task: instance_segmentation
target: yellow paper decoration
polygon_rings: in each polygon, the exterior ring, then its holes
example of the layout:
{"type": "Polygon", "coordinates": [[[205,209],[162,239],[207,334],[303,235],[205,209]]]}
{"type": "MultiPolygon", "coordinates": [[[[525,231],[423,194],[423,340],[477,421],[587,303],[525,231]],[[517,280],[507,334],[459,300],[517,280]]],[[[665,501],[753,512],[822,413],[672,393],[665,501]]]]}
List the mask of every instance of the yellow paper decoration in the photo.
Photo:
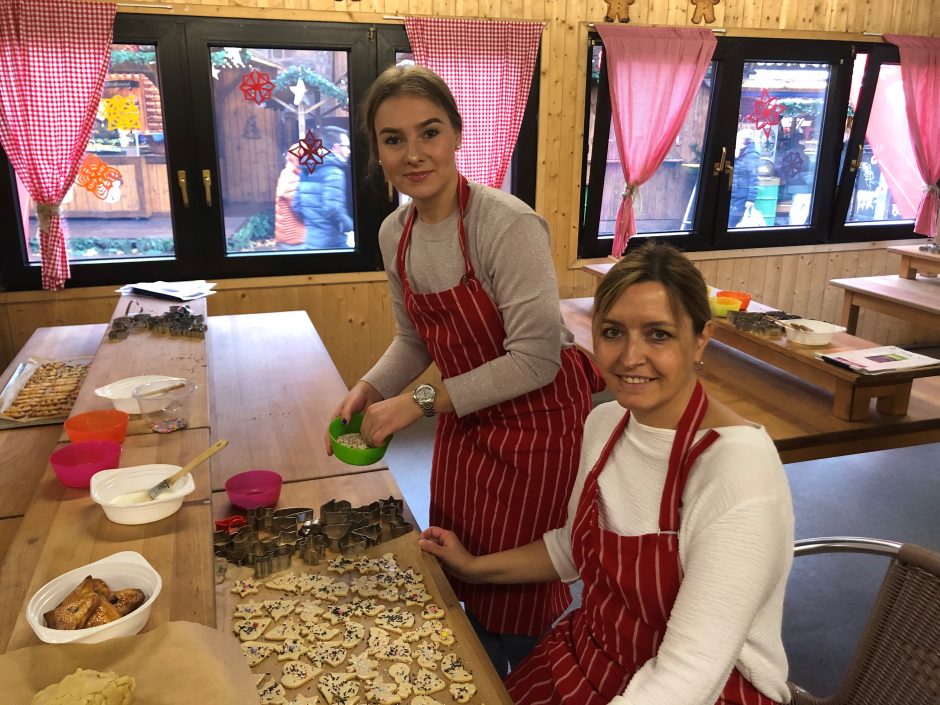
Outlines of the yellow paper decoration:
{"type": "Polygon", "coordinates": [[[108,99],[103,99],[104,114],[108,122],[108,130],[116,129],[131,130],[141,128],[140,113],[136,100],[133,96],[115,96],[108,99]]]}

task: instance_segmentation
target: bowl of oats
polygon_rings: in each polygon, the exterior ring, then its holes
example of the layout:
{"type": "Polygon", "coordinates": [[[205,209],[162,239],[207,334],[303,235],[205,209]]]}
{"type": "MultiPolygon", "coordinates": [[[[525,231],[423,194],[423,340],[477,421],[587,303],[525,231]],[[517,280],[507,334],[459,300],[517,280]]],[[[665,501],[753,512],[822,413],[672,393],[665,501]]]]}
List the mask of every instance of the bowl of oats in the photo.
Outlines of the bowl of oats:
{"type": "Polygon", "coordinates": [[[339,459],[348,464],[360,466],[376,463],[383,457],[393,436],[389,436],[381,446],[371,447],[364,441],[359,433],[363,418],[363,413],[354,413],[345,426],[339,417],[330,422],[329,431],[333,453],[339,459]]]}

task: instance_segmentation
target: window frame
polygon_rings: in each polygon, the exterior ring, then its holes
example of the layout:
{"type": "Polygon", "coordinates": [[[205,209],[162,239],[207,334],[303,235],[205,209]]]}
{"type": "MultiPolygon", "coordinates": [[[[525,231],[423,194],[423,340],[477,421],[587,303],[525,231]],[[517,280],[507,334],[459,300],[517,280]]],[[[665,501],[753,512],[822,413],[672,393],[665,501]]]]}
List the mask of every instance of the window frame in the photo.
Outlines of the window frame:
{"type": "MultiPolygon", "coordinates": [[[[913,237],[912,223],[849,225],[844,224],[855,176],[842,160],[842,135],[844,131],[854,58],[858,50],[870,53],[849,141],[849,150],[856,150],[859,143],[864,143],[867,118],[873,99],[878,66],[897,56],[897,47],[878,43],[719,37],[714,57],[714,82],[706,129],[693,223],[689,233],[633,235],[627,249],[634,249],[650,239],[669,243],[687,251],[703,251],[901,239],[913,237]],[[728,229],[727,224],[731,190],[721,183],[729,178],[726,174],[713,174],[713,167],[719,162],[723,146],[733,157],[744,62],[800,61],[830,64],[831,70],[819,140],[812,218],[806,226],[757,229],[728,229]],[[864,119],[858,119],[864,109],[864,119]]],[[[589,145],[592,81],[589,70],[586,91],[578,253],[580,259],[610,256],[611,238],[598,236],[611,113],[605,51],[601,61],[594,120],[593,146],[589,145]]],[[[590,33],[588,45],[588,67],[592,62],[594,47],[602,44],[597,33],[590,33]]]]}
{"type": "MultiPolygon", "coordinates": [[[[383,265],[377,237],[381,221],[397,207],[397,197],[390,200],[381,170],[370,167],[366,138],[358,132],[356,109],[375,75],[394,62],[395,50],[411,51],[404,25],[334,22],[193,17],[118,13],[115,20],[113,44],[152,44],[156,46],[166,141],[166,158],[175,253],[172,258],[130,258],[70,261],[69,288],[152,280],[208,279],[380,271],[383,265]],[[209,46],[349,50],[350,139],[353,145],[352,174],[357,243],[355,251],[334,253],[302,252],[227,253],[225,242],[219,164],[211,95],[209,46]],[[205,207],[200,172],[207,167],[212,171],[212,207],[205,207]],[[185,169],[189,184],[190,208],[184,209],[175,174],[185,169]]],[[[41,288],[40,263],[29,263],[12,166],[0,147],[0,216],[14,224],[15,236],[0,239],[0,288],[11,290],[37,290],[41,288]]],[[[513,193],[534,207],[540,65],[537,61],[524,119],[513,157],[513,193]]]]}

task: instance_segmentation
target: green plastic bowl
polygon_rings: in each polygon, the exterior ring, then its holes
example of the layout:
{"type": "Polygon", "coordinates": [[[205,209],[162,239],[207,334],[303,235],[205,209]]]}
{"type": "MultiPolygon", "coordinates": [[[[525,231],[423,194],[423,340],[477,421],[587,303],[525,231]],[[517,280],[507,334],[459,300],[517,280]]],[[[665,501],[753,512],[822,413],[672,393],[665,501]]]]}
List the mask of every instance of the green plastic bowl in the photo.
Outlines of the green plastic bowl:
{"type": "Polygon", "coordinates": [[[364,449],[355,449],[338,443],[336,439],[343,434],[359,432],[363,418],[363,413],[355,413],[344,427],[340,418],[336,418],[329,424],[329,431],[333,453],[339,459],[348,464],[360,466],[373,464],[379,461],[384,455],[392,436],[390,436],[382,446],[364,449]]]}

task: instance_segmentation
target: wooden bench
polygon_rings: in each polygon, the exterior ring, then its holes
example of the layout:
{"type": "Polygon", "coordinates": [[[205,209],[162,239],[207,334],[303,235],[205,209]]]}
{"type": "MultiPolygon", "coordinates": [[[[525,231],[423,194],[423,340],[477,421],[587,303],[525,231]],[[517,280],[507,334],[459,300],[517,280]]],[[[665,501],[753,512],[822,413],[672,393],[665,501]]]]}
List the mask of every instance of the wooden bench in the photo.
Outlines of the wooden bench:
{"type": "MultiPolygon", "coordinates": [[[[727,344],[715,340],[705,349],[705,366],[699,375],[709,395],[727,405],[742,416],[765,426],[785,463],[935,442],[940,441],[940,377],[913,378],[907,410],[905,415],[886,414],[857,395],[853,409],[856,420],[850,421],[833,414],[834,393],[813,383],[801,374],[795,374],[751,356],[727,344]]],[[[576,344],[593,356],[590,317],[593,298],[562,300],[561,309],[565,323],[575,335],[576,344]]],[[[833,371],[848,372],[834,366],[833,371]]],[[[865,393],[879,390],[866,388],[865,393]]]]}
{"type": "Polygon", "coordinates": [[[889,247],[888,251],[901,255],[899,276],[908,279],[916,279],[918,273],[923,274],[940,274],[940,254],[932,252],[921,250],[919,245],[889,247]]]}
{"type": "Polygon", "coordinates": [[[830,280],[830,284],[844,290],[841,324],[845,326],[850,334],[856,332],[860,308],[864,308],[907,320],[913,323],[930,327],[940,328],[940,279],[919,277],[914,280],[892,275],[865,277],[830,280]]]}

